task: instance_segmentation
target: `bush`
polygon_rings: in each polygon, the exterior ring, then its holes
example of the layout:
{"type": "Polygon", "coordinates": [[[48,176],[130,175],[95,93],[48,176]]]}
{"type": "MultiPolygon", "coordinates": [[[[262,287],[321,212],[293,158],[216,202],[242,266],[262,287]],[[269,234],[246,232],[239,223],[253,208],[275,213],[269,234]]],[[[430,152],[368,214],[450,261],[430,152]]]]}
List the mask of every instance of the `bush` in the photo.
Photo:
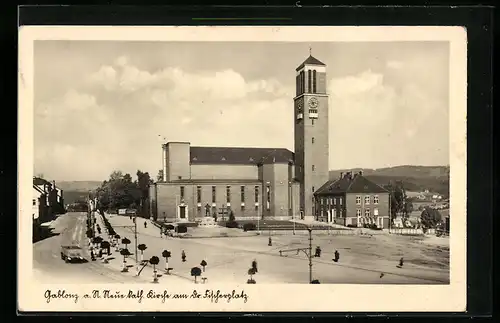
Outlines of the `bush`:
{"type": "Polygon", "coordinates": [[[227,222],[226,223],[226,227],[229,228],[238,228],[238,223],[235,221],[229,221],[227,222]]]}
{"type": "Polygon", "coordinates": [[[246,231],[252,231],[256,230],[256,225],[253,223],[246,223],[243,225],[243,229],[246,233],[246,231]]]}
{"type": "Polygon", "coordinates": [[[352,228],[356,228],[357,226],[358,225],[348,224],[347,227],[352,228]]]}

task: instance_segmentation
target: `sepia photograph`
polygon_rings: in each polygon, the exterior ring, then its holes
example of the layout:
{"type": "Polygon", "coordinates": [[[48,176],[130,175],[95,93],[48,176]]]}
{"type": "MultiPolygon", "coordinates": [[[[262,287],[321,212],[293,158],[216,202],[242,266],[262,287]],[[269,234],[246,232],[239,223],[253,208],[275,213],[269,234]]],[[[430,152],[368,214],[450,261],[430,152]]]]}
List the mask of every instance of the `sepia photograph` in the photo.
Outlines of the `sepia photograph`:
{"type": "MultiPolygon", "coordinates": [[[[33,120],[26,124],[32,135],[32,170],[24,169],[26,180],[32,181],[32,216],[22,213],[24,238],[30,231],[31,267],[26,269],[32,280],[41,284],[73,285],[109,284],[136,291],[140,284],[159,290],[177,288],[199,289],[205,297],[245,298],[251,284],[262,284],[274,289],[294,285],[315,284],[359,286],[451,286],[451,256],[461,252],[458,261],[465,259],[465,207],[454,199],[465,196],[465,174],[456,175],[457,194],[452,194],[450,173],[465,172],[465,127],[452,119],[457,100],[453,98],[453,47],[449,37],[400,37],[377,39],[359,30],[350,30],[346,35],[358,34],[350,42],[347,37],[313,37],[318,28],[306,28],[293,39],[278,36],[288,28],[259,27],[251,33],[232,27],[189,27],[191,38],[125,39],[123,31],[117,39],[92,37],[32,39],[27,59],[31,59],[31,100],[26,109],[33,120]],[[226,295],[216,289],[220,284],[239,286],[226,295]]],[[[55,287],[43,288],[42,303],[79,297],[55,287]]],[[[29,200],[26,186],[23,199],[29,200]]],[[[21,84],[29,77],[21,74],[21,84]]]]}

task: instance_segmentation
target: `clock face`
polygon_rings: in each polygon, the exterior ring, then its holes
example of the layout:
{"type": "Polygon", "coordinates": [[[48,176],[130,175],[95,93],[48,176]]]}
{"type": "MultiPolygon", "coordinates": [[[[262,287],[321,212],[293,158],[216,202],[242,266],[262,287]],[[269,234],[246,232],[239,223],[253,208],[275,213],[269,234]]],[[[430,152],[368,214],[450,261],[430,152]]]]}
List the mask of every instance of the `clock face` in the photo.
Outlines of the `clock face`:
{"type": "Polygon", "coordinates": [[[318,99],[314,97],[313,97],[309,99],[308,103],[310,108],[317,108],[319,104],[318,99]]]}

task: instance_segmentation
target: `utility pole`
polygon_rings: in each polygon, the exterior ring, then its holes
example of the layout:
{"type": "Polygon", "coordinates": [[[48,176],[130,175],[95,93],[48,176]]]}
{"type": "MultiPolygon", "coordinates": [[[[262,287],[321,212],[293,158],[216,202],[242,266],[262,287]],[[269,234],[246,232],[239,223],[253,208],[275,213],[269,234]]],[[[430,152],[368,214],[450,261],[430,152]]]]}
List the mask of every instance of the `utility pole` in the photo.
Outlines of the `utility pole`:
{"type": "Polygon", "coordinates": [[[309,227],[307,228],[309,235],[309,244],[308,248],[301,248],[285,250],[279,250],[280,256],[283,256],[283,253],[292,252],[296,252],[297,254],[302,251],[308,258],[309,260],[309,283],[311,283],[313,279],[312,270],[313,265],[312,260],[313,255],[312,252],[312,229],[313,228],[309,227]]]}
{"type": "Polygon", "coordinates": [[[309,236],[309,282],[312,282],[312,268],[313,264],[312,263],[312,230],[309,226],[308,228],[309,236]]]}
{"type": "Polygon", "coordinates": [[[135,248],[135,259],[137,265],[138,257],[138,252],[137,235],[137,211],[135,211],[134,224],[134,230],[135,248]]]}
{"type": "Polygon", "coordinates": [[[118,226],[114,226],[112,227],[119,228],[124,228],[133,229],[135,244],[135,259],[137,264],[138,258],[138,247],[137,228],[137,212],[134,212],[134,224],[133,226],[129,225],[118,226]]]}

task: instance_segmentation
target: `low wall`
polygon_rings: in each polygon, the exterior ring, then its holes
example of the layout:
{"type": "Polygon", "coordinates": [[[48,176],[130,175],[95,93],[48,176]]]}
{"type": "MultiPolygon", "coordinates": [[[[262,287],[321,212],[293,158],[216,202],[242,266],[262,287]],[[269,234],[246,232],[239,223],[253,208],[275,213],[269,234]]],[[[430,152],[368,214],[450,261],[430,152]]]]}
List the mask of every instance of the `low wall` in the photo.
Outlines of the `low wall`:
{"type": "Polygon", "coordinates": [[[424,233],[422,229],[408,228],[391,228],[389,231],[389,233],[393,234],[402,235],[423,235],[424,233]]]}

